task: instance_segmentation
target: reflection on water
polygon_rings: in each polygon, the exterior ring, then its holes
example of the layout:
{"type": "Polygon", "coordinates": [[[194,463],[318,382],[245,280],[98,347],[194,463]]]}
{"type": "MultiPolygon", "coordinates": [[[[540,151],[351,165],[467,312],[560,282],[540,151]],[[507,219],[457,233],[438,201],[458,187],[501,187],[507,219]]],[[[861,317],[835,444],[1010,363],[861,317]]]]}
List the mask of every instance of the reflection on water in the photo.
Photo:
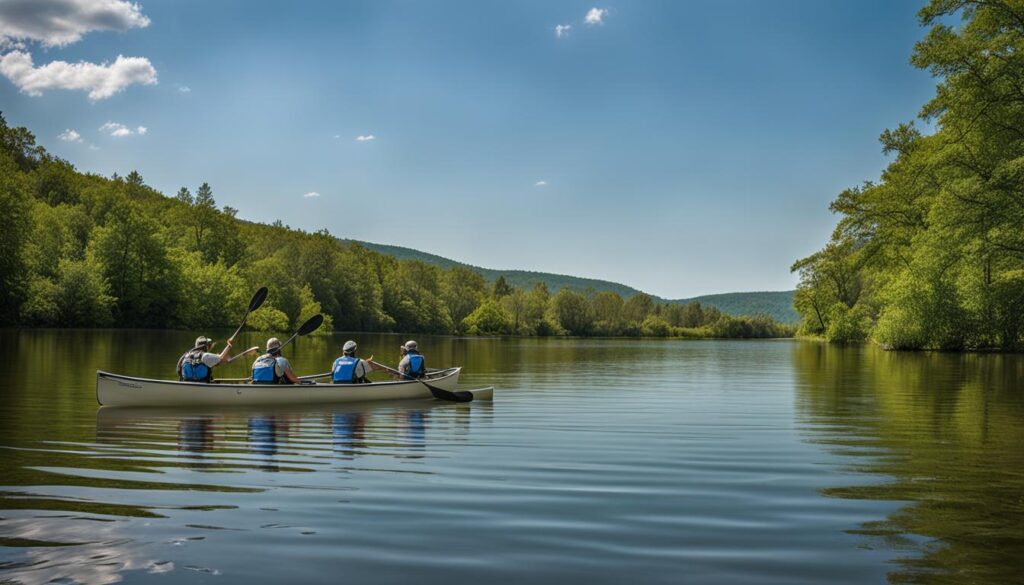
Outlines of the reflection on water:
{"type": "MultiPolygon", "coordinates": [[[[385,582],[530,582],[758,584],[875,583],[1019,583],[1024,566],[1024,356],[885,353],[870,347],[838,347],[791,341],[539,340],[422,338],[433,365],[464,364],[463,382],[497,386],[495,403],[452,404],[429,400],[266,409],[97,409],[93,373],[99,368],[143,376],[172,377],[178,347],[188,345],[195,332],[0,331],[0,366],[10,373],[0,389],[0,579],[24,583],[203,582],[385,582]]],[[[289,357],[300,374],[327,370],[345,336],[301,339],[289,357]]],[[[366,354],[392,355],[401,338],[368,334],[358,338],[366,354]]],[[[248,364],[232,364],[221,376],[244,375],[248,364]]]]}
{"type": "Polygon", "coordinates": [[[904,503],[887,517],[849,528],[851,533],[864,536],[864,546],[892,548],[901,552],[889,577],[893,583],[1010,583],[1024,580],[1024,361],[1020,356],[886,353],[868,348],[839,348],[821,344],[808,344],[794,350],[795,371],[798,375],[797,395],[799,416],[812,430],[812,440],[828,446],[846,459],[848,469],[889,478],[882,482],[838,484],[821,491],[829,497],[904,503]]]}

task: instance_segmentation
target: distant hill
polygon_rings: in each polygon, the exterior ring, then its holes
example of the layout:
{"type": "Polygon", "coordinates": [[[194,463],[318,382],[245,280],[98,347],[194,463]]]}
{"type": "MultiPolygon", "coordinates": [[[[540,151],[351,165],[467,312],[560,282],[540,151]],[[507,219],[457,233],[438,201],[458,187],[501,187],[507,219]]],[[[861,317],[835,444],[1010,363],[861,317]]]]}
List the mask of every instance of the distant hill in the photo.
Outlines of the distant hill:
{"type": "MultiPolygon", "coordinates": [[[[476,271],[492,282],[502,275],[512,285],[526,289],[531,287],[537,282],[544,282],[552,293],[564,287],[579,291],[593,290],[614,292],[626,299],[642,291],[616,282],[557,274],[522,270],[502,270],[479,267],[410,248],[353,240],[341,240],[345,242],[355,242],[371,250],[403,260],[419,260],[445,269],[458,266],[476,271]]],[[[699,302],[703,305],[716,307],[724,313],[737,316],[743,315],[766,314],[783,323],[795,323],[800,319],[793,306],[793,295],[795,291],[740,292],[706,295],[684,299],[672,300],[653,297],[661,302],[682,303],[699,302]]]]}
{"type": "Polygon", "coordinates": [[[510,284],[527,290],[538,282],[544,282],[552,293],[564,287],[580,291],[590,289],[615,292],[625,299],[641,292],[629,286],[609,281],[549,273],[521,270],[500,270],[480,267],[460,262],[443,257],[409,248],[354,240],[341,240],[347,242],[355,242],[371,250],[403,260],[418,260],[447,269],[456,266],[467,268],[479,272],[491,283],[502,275],[510,284]]]}
{"type": "Polygon", "coordinates": [[[732,315],[745,315],[768,314],[781,323],[794,324],[799,321],[799,316],[793,306],[794,290],[782,291],[739,292],[707,295],[670,301],[676,303],[682,303],[699,302],[703,305],[714,306],[724,313],[732,315]]]}

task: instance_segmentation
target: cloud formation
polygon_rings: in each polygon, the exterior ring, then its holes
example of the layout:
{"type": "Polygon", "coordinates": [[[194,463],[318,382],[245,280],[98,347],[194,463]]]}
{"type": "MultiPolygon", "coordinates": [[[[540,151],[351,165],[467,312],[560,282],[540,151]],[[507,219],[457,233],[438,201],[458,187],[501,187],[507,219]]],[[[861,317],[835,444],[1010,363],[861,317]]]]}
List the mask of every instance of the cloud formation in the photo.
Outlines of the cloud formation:
{"type": "Polygon", "coordinates": [[[309,192],[308,192],[303,195],[304,198],[316,198],[320,197],[320,193],[313,191],[309,192]]]}
{"type": "Polygon", "coordinates": [[[141,57],[126,57],[119,55],[113,64],[104,63],[98,64],[85,62],[69,63],[62,61],[55,61],[35,68],[31,55],[22,51],[13,51],[0,57],[0,73],[9,79],[23,92],[33,96],[41,96],[44,90],[55,89],[84,90],[88,92],[89,99],[95,101],[109,98],[133,84],[153,85],[157,83],[156,71],[148,59],[141,57]]]}
{"type": "Polygon", "coordinates": [[[82,138],[80,134],[76,131],[72,129],[67,129],[59,135],[58,138],[63,141],[68,142],[82,142],[82,138]]]}
{"type": "Polygon", "coordinates": [[[190,87],[185,85],[179,85],[178,88],[178,92],[184,94],[188,94],[192,91],[190,87]]]}
{"type": "Polygon", "coordinates": [[[556,38],[562,38],[568,35],[572,26],[568,24],[564,25],[560,24],[555,26],[555,32],[556,38]]]}
{"type": "Polygon", "coordinates": [[[363,142],[375,140],[375,136],[371,134],[367,135],[360,135],[355,138],[356,141],[363,142]]]}
{"type": "Polygon", "coordinates": [[[594,7],[589,10],[586,15],[584,20],[587,25],[600,25],[604,23],[603,19],[607,15],[608,11],[607,9],[601,9],[594,7]]]}
{"type": "Polygon", "coordinates": [[[547,185],[548,183],[544,180],[539,180],[541,181],[537,181],[534,185],[536,187],[543,187],[547,185]]]}
{"type": "Polygon", "coordinates": [[[123,0],[5,0],[0,3],[0,46],[13,44],[23,41],[34,41],[48,47],[64,46],[79,41],[86,34],[92,31],[123,31],[133,28],[146,28],[151,20],[142,14],[140,5],[123,0]]]}
{"type": "Polygon", "coordinates": [[[125,137],[135,135],[144,135],[148,132],[148,128],[144,126],[138,126],[134,129],[129,128],[122,124],[108,121],[99,128],[100,131],[108,133],[114,137],[125,137]]]}

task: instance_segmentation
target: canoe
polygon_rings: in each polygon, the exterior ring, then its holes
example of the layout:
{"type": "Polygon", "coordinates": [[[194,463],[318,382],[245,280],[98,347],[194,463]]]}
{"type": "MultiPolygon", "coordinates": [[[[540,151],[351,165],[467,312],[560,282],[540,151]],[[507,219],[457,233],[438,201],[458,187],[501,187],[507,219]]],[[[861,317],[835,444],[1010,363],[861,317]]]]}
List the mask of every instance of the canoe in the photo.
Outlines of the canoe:
{"type": "MultiPolygon", "coordinates": [[[[348,402],[363,401],[432,398],[432,394],[425,385],[415,380],[403,380],[376,382],[365,384],[342,384],[318,383],[306,378],[298,385],[251,384],[225,381],[221,382],[203,383],[148,379],[97,371],[96,400],[103,406],[158,406],[162,407],[228,405],[275,405],[348,402]]],[[[446,390],[464,390],[456,386],[462,368],[450,368],[431,372],[425,380],[433,386],[446,390]]],[[[493,387],[466,390],[473,393],[474,399],[489,400],[493,398],[493,387]]]]}

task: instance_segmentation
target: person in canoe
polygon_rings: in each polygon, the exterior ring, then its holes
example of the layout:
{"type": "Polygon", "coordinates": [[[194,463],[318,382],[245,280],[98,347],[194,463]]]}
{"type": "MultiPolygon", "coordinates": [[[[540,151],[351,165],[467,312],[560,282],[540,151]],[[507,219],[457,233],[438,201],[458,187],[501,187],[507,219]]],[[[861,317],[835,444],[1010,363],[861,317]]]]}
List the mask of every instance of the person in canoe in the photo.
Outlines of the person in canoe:
{"type": "Polygon", "coordinates": [[[349,340],[343,345],[343,355],[336,359],[332,367],[332,380],[334,384],[351,383],[370,383],[367,377],[375,368],[371,365],[372,361],[372,356],[366,360],[356,357],[357,345],[355,341],[349,340]]]}
{"type": "Polygon", "coordinates": [[[252,382],[264,384],[297,384],[301,383],[300,379],[294,374],[287,359],[281,355],[281,343],[279,338],[273,337],[267,340],[267,352],[256,359],[252,367],[252,382]]]}
{"type": "Polygon", "coordinates": [[[228,354],[232,346],[231,339],[226,341],[226,346],[220,354],[210,353],[215,341],[205,336],[198,336],[195,341],[194,347],[186,352],[179,358],[176,368],[180,381],[203,382],[213,382],[213,368],[222,363],[226,363],[228,354]]]}
{"type": "Polygon", "coordinates": [[[415,379],[425,377],[427,372],[426,364],[424,356],[418,350],[418,345],[416,341],[410,340],[400,347],[402,356],[398,368],[398,370],[404,379],[415,379]]]}

